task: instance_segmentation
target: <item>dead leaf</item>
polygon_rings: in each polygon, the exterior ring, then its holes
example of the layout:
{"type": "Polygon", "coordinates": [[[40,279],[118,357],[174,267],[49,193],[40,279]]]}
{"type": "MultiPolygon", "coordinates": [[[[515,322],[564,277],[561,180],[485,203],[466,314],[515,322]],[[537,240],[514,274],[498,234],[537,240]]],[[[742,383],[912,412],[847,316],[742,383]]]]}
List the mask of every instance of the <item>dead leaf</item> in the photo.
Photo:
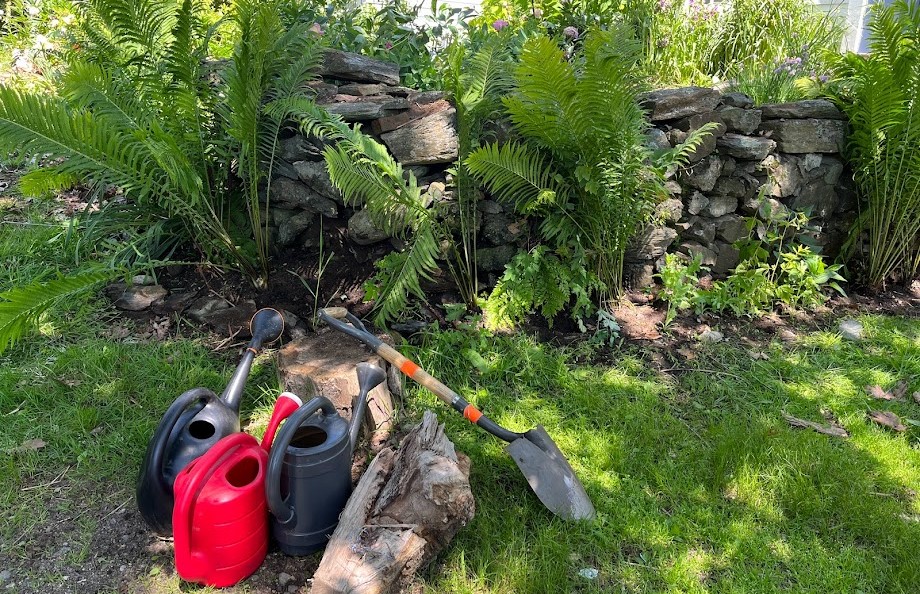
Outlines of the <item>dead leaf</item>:
{"type": "Polygon", "coordinates": [[[891,391],[892,397],[893,395],[895,400],[903,401],[908,388],[908,383],[902,379],[891,391]]]}
{"type": "Polygon", "coordinates": [[[769,356],[765,353],[760,351],[755,351],[751,350],[753,351],[748,351],[748,355],[754,360],[765,360],[763,361],[769,360],[769,356]]]}
{"type": "Polygon", "coordinates": [[[697,355],[693,350],[685,347],[677,349],[677,353],[682,356],[685,360],[690,361],[696,359],[697,355]]]}
{"type": "Polygon", "coordinates": [[[24,441],[18,446],[5,450],[10,454],[25,453],[32,451],[36,451],[45,447],[47,443],[40,439],[32,439],[24,441]]]}
{"type": "Polygon", "coordinates": [[[876,399],[890,401],[899,400],[903,400],[903,397],[899,397],[892,393],[884,390],[878,385],[865,386],[867,393],[876,399]]]}
{"type": "Polygon", "coordinates": [[[907,428],[896,414],[886,411],[870,411],[868,416],[871,420],[880,425],[888,427],[897,432],[903,432],[907,430],[907,428]]]}
{"type": "Polygon", "coordinates": [[[792,427],[801,428],[809,428],[819,433],[826,435],[845,438],[849,437],[849,433],[841,426],[835,422],[829,425],[825,425],[818,423],[794,417],[783,412],[783,417],[792,427]]]}

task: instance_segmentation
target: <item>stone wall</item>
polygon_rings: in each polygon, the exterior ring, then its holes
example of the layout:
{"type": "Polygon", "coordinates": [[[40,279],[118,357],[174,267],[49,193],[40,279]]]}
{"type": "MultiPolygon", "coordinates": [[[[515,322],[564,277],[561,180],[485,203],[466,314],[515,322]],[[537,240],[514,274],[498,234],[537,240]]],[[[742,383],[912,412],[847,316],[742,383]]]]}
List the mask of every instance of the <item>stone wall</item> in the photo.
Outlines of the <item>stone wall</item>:
{"type": "Polygon", "coordinates": [[[847,125],[842,113],[827,100],[811,100],[754,107],[751,99],[740,93],[724,94],[709,88],[692,87],[654,91],[643,99],[653,126],[648,139],[656,148],[670,148],[685,140],[689,132],[713,121],[718,130],[691,155],[690,166],[674,173],[667,182],[670,198],[657,208],[661,224],[649,228],[635,240],[628,254],[628,276],[633,286],[649,285],[653,273],[662,265],[664,252],[678,252],[689,255],[699,254],[715,276],[724,276],[738,264],[739,253],[732,243],[747,236],[746,217],[761,218],[790,209],[808,212],[818,231],[813,238],[826,255],[835,256],[855,215],[856,202],[852,182],[842,157],[847,125]]]}

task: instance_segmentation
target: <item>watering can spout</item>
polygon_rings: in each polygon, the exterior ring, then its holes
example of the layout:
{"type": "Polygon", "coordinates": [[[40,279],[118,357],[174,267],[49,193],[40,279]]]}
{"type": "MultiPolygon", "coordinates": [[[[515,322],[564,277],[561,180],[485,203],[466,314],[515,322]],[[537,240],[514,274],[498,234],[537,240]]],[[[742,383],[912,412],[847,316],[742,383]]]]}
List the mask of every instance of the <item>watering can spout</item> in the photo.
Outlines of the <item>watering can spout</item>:
{"type": "Polygon", "coordinates": [[[366,411],[368,393],[386,380],[386,372],[380,367],[370,363],[360,363],[356,366],[359,388],[359,393],[355,398],[352,409],[352,416],[349,427],[349,440],[352,453],[357,445],[357,440],[366,411]]]}
{"type": "Polygon", "coordinates": [[[250,322],[250,330],[252,337],[242,358],[220,398],[233,412],[238,413],[244,388],[253,362],[256,355],[264,344],[269,344],[277,340],[284,331],[284,320],[282,314],[273,308],[263,308],[256,312],[250,322]]]}

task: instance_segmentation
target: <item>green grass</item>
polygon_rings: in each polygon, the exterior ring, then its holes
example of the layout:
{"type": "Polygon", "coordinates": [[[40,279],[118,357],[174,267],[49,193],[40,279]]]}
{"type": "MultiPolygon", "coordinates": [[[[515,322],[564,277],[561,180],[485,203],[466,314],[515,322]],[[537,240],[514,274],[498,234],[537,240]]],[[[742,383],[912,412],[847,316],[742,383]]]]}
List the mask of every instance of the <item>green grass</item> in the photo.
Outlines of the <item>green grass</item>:
{"type": "MultiPolygon", "coordinates": [[[[920,480],[919,427],[899,435],[869,423],[864,414],[871,407],[894,411],[905,419],[920,419],[920,404],[871,402],[863,386],[878,383],[887,389],[903,378],[920,391],[920,321],[864,315],[867,339],[860,343],[844,342],[835,332],[802,332],[793,346],[774,342],[764,348],[769,360],[755,360],[741,347],[725,344],[705,348],[677,374],[661,374],[646,364],[640,349],[617,351],[614,365],[578,364],[580,353],[557,350],[527,338],[448,333],[433,335],[412,353],[428,369],[511,429],[525,430],[541,422],[567,454],[598,509],[596,522],[573,524],[556,519],[542,507],[499,442],[466,423],[425,392],[409,391],[401,423],[414,424],[423,408],[433,408],[448,425],[448,435],[473,459],[471,482],[478,506],[475,518],[421,578],[425,591],[467,593],[643,592],[915,592],[920,581],[920,480]],[[780,413],[821,421],[822,410],[833,411],[852,436],[843,440],[788,428],[780,413]],[[595,581],[578,576],[582,568],[599,569],[595,581]]],[[[196,384],[221,390],[234,364],[234,353],[215,354],[196,336],[159,342],[106,339],[105,330],[115,314],[104,300],[89,294],[46,316],[40,331],[0,357],[0,550],[14,560],[28,554],[29,535],[64,511],[78,518],[67,560],[78,565],[92,555],[90,540],[101,518],[83,513],[73,493],[88,492],[105,504],[89,511],[133,504],[134,483],[148,437],[173,397],[196,384]],[[47,443],[38,451],[9,452],[30,438],[47,443]],[[62,485],[72,493],[67,498],[56,493],[62,485]]],[[[0,289],[73,265],[53,227],[0,225],[0,264],[18,257],[18,266],[0,265],[0,289]]],[[[244,399],[244,423],[260,432],[277,389],[270,357],[260,357],[244,399]]],[[[179,591],[178,580],[144,576],[165,591],[179,591]]],[[[40,208],[19,218],[46,223],[40,208]]],[[[42,578],[54,588],[54,575],[42,578]]]]}

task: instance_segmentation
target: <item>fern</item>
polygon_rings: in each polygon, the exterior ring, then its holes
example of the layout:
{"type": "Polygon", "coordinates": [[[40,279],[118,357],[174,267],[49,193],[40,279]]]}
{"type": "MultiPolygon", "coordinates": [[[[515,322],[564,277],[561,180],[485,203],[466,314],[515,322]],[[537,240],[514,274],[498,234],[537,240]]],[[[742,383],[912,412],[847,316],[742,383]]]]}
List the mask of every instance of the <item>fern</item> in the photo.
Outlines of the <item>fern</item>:
{"type": "Polygon", "coordinates": [[[59,278],[48,282],[32,284],[25,287],[16,288],[0,293],[0,353],[13,346],[17,341],[37,327],[42,315],[57,303],[90,289],[96,285],[115,276],[115,272],[90,272],[77,275],[59,278]]]}

